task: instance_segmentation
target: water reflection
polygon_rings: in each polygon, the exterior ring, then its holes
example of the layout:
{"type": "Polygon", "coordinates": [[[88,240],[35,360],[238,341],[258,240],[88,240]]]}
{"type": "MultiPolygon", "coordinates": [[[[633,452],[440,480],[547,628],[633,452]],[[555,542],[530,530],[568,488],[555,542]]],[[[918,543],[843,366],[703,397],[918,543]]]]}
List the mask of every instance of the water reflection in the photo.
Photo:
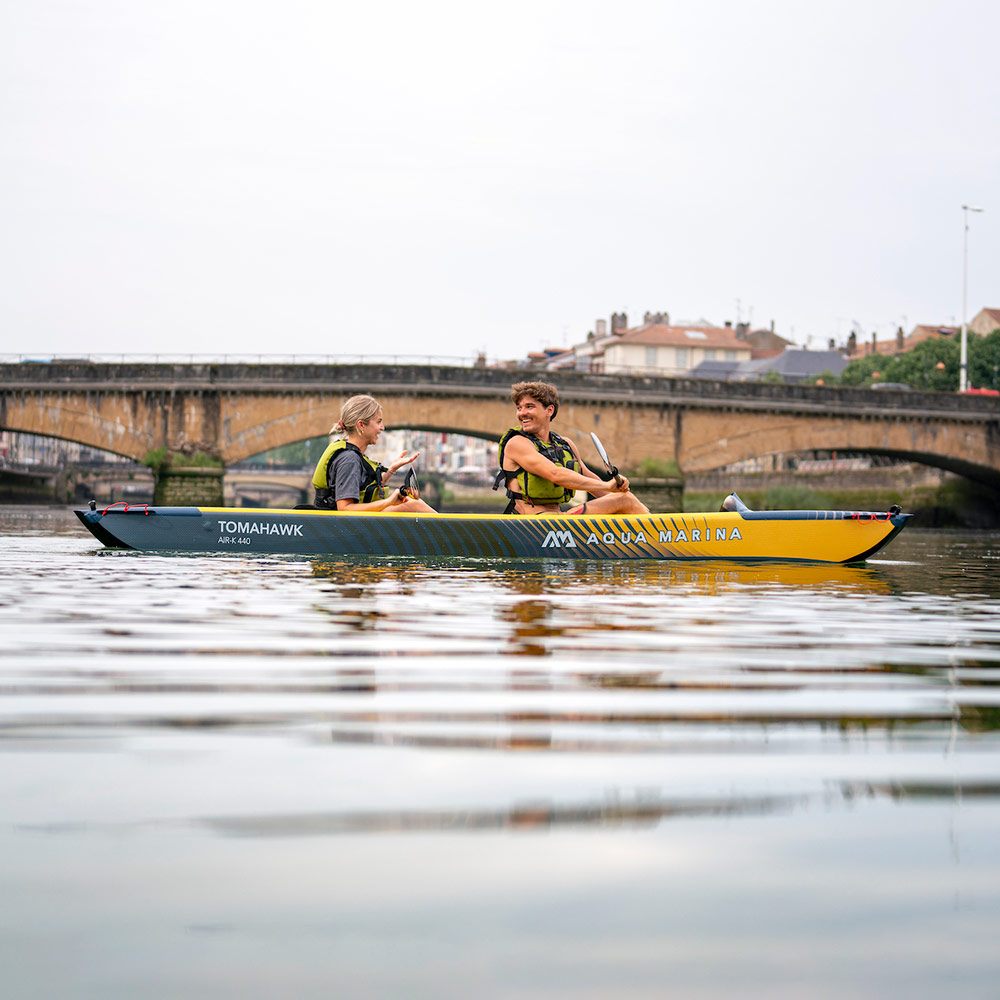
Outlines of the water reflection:
{"type": "Polygon", "coordinates": [[[279,980],[296,995],[327,996],[332,948],[356,995],[367,995],[372,969],[402,969],[382,996],[479,996],[479,982],[451,977],[451,951],[503,964],[496,950],[528,954],[573,996],[606,996],[633,981],[639,942],[651,997],[699,946],[683,995],[708,995],[706,969],[734,968],[713,995],[765,988],[760,972],[786,966],[788,953],[827,948],[827,971],[864,966],[863,976],[838,995],[874,992],[871,940],[878,939],[879,996],[914,982],[914,927],[944,971],[926,995],[946,994],[971,953],[984,969],[1000,919],[995,860],[1000,811],[1000,536],[903,533],[883,560],[865,566],[451,562],[167,556],[103,552],[67,517],[66,529],[0,516],[0,790],[6,822],[0,826],[1,939],[25,943],[25,959],[8,962],[22,982],[82,940],[99,956],[65,987],[22,994],[203,996],[205,985],[171,978],[198,953],[187,936],[181,962],[159,959],[181,929],[215,930],[208,966],[246,969],[245,954],[289,955],[279,980]],[[118,968],[121,954],[155,956],[134,976],[94,983],[92,969],[118,968]],[[420,978],[437,943],[434,958],[450,975],[420,978]],[[886,963],[886,934],[900,941],[894,961],[886,963]],[[312,989],[298,989],[303,968],[313,970],[312,989]],[[364,944],[391,940],[384,955],[364,944]]]}
{"type": "Polygon", "coordinates": [[[669,802],[641,799],[632,802],[618,801],[590,804],[561,805],[551,802],[520,803],[504,810],[436,810],[389,813],[381,812],[331,813],[275,816],[265,815],[209,818],[201,822],[222,834],[243,837],[280,837],[325,836],[360,833],[411,833],[472,831],[500,831],[525,832],[572,826],[650,828],[666,820],[692,817],[757,816],[787,811],[804,801],[800,796],[775,795],[758,798],[709,799],[669,802]]]}
{"type": "Polygon", "coordinates": [[[829,805],[833,797],[852,804],[861,799],[888,800],[897,803],[922,800],[959,801],[966,799],[1000,799],[1000,779],[963,781],[946,779],[922,782],[832,782],[810,793],[724,796],[666,800],[647,793],[592,803],[562,804],[551,801],[518,802],[506,809],[467,809],[269,814],[209,817],[198,821],[223,835],[239,837],[322,837],[362,833],[390,834],[491,831],[529,832],[564,827],[597,827],[652,828],[666,821],[710,817],[765,816],[801,810],[820,800],[829,805]]]}
{"type": "Polygon", "coordinates": [[[802,563],[655,562],[623,562],[555,560],[526,562],[437,560],[389,559],[378,561],[361,558],[354,560],[312,559],[312,575],[342,585],[393,583],[412,586],[429,575],[483,580],[520,595],[533,596],[581,589],[592,595],[621,591],[676,590],[685,593],[718,594],[739,586],[797,588],[887,593],[893,589],[882,567],[873,565],[834,565],[802,563]]]}

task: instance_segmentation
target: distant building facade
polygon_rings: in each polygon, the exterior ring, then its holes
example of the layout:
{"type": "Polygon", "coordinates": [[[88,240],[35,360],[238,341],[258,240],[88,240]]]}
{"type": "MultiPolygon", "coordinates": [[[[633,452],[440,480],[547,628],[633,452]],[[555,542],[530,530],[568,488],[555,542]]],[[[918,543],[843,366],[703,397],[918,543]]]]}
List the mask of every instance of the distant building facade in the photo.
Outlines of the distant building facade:
{"type": "Polygon", "coordinates": [[[718,360],[738,362],[751,360],[751,347],[745,342],[740,340],[732,328],[705,326],[672,326],[653,323],[622,332],[620,337],[604,346],[601,371],[607,373],[644,372],[642,373],[675,376],[685,375],[703,361],[718,360]]]}
{"type": "MultiPolygon", "coordinates": [[[[392,430],[384,433],[375,447],[368,453],[372,459],[387,464],[404,449],[420,452],[421,456],[416,466],[418,477],[421,471],[451,476],[458,476],[487,484],[492,481],[492,474],[497,466],[497,447],[496,442],[454,433],[418,430],[392,430]]],[[[401,484],[401,478],[393,481],[395,485],[401,484]]]]}
{"type": "Polygon", "coordinates": [[[969,331],[981,336],[987,336],[1000,328],[1000,308],[984,308],[976,315],[968,325],[969,331]]]}
{"type": "Polygon", "coordinates": [[[629,329],[626,313],[616,313],[611,316],[610,331],[605,320],[598,320],[586,341],[564,350],[539,352],[529,355],[528,362],[551,371],[568,370],[602,373],[626,373],[683,376],[705,360],[719,360],[737,363],[749,360],[755,355],[744,330],[739,332],[729,325],[718,327],[702,321],[690,324],[671,324],[667,312],[646,312],[642,325],[629,329]]]}

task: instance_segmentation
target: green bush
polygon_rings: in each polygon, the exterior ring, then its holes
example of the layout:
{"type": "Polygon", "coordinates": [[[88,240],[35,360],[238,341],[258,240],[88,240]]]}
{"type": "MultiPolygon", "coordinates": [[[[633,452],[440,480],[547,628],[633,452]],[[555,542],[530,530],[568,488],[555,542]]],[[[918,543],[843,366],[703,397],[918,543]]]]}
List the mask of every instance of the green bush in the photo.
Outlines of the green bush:
{"type": "Polygon", "coordinates": [[[170,457],[170,466],[176,468],[218,468],[223,466],[222,458],[201,452],[197,452],[189,455],[182,453],[176,453],[170,457]]]}
{"type": "Polygon", "coordinates": [[[166,447],[162,447],[149,451],[141,463],[153,469],[159,469],[165,466],[172,468],[223,468],[222,458],[213,456],[200,452],[188,455],[181,453],[170,453],[166,447]]]}
{"type": "Polygon", "coordinates": [[[169,450],[165,446],[149,451],[142,460],[142,464],[154,469],[158,468],[164,464],[169,450]]]}
{"type": "Polygon", "coordinates": [[[637,471],[630,474],[636,478],[675,478],[680,476],[680,470],[676,461],[671,459],[656,459],[647,457],[640,462],[637,471]]]}
{"type": "Polygon", "coordinates": [[[831,498],[823,494],[811,490],[804,486],[772,486],[765,491],[763,502],[763,508],[769,510],[821,510],[830,509],[833,505],[831,498]]]}

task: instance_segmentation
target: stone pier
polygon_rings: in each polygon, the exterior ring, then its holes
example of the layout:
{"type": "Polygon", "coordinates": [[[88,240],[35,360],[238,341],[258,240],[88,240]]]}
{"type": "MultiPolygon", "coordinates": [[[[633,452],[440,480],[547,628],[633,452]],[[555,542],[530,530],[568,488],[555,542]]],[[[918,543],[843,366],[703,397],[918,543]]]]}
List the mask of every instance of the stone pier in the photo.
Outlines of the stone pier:
{"type": "Polygon", "coordinates": [[[221,459],[212,459],[199,455],[199,464],[185,464],[186,455],[168,455],[160,462],[151,465],[154,475],[154,504],[160,506],[224,506],[223,479],[225,472],[221,459]]]}

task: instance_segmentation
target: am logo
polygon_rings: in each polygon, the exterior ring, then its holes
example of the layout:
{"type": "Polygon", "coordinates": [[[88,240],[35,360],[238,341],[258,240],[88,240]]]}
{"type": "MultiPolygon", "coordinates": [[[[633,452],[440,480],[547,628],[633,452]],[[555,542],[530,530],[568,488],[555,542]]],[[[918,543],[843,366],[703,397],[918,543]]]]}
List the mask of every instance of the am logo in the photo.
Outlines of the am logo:
{"type": "Polygon", "coordinates": [[[542,543],[542,547],[577,547],[577,544],[570,531],[566,530],[549,530],[542,543]]]}

